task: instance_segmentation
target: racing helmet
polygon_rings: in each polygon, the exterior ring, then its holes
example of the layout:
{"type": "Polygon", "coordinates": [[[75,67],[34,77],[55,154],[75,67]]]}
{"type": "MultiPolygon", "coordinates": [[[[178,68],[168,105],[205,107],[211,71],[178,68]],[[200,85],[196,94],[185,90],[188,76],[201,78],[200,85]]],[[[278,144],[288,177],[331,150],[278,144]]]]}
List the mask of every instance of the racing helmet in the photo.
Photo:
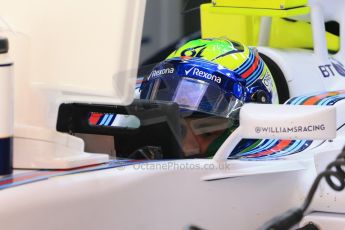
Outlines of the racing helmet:
{"type": "MultiPolygon", "coordinates": [[[[176,102],[180,108],[181,114],[187,114],[192,117],[209,116],[225,118],[234,121],[238,120],[239,110],[243,104],[247,102],[268,103],[278,103],[278,97],[275,85],[271,74],[268,68],[260,57],[257,50],[246,46],[240,43],[224,38],[214,38],[212,39],[199,39],[188,42],[172,53],[163,61],[157,64],[148,76],[144,79],[140,88],[140,99],[176,102]]],[[[227,127],[221,135],[213,141],[213,153],[208,152],[208,155],[213,154],[230,133],[239,125],[233,122],[234,125],[227,127]]]]}

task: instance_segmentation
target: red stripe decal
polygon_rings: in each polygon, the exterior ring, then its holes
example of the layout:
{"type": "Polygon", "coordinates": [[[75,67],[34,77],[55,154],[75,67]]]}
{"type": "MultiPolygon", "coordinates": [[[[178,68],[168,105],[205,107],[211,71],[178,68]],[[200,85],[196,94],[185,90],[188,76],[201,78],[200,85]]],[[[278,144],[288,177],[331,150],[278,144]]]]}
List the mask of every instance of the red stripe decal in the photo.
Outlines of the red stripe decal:
{"type": "Polygon", "coordinates": [[[304,102],[303,101],[303,105],[316,105],[318,101],[319,101],[327,97],[330,97],[335,96],[340,94],[340,92],[327,92],[327,93],[314,96],[313,96],[309,98],[304,102]]]}
{"type": "Polygon", "coordinates": [[[100,119],[104,114],[100,113],[92,113],[89,119],[89,124],[92,125],[97,125],[97,124],[100,119]]]}
{"type": "Polygon", "coordinates": [[[265,151],[261,152],[248,156],[248,158],[260,157],[269,155],[282,150],[286,148],[292,141],[293,140],[280,140],[277,145],[276,145],[270,149],[265,151]]]}
{"type": "Polygon", "coordinates": [[[256,54],[255,60],[252,66],[245,72],[241,75],[243,78],[247,78],[254,72],[257,67],[259,63],[259,58],[256,54]]]}
{"type": "Polygon", "coordinates": [[[2,181],[0,182],[0,186],[10,184],[19,182],[32,179],[35,178],[52,174],[56,174],[56,171],[43,171],[45,172],[40,172],[36,174],[28,175],[20,177],[15,178],[11,178],[7,180],[2,181]]]}

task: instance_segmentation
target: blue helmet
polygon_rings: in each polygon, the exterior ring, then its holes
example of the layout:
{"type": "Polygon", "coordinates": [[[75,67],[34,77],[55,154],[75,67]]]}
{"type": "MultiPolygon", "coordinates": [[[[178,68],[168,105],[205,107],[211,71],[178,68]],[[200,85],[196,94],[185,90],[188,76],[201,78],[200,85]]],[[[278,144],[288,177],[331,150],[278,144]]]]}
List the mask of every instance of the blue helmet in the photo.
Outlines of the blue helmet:
{"type": "MultiPolygon", "coordinates": [[[[199,39],[187,43],[174,52],[165,60],[159,63],[154,67],[149,76],[144,79],[140,88],[140,99],[176,102],[179,106],[182,115],[186,114],[190,117],[210,116],[224,118],[231,121],[225,129],[222,125],[222,134],[212,140],[207,152],[208,156],[212,155],[238,125],[238,112],[242,105],[247,102],[268,103],[278,103],[278,97],[275,85],[271,74],[268,68],[258,54],[256,48],[249,48],[239,43],[220,38],[221,39],[199,39]]],[[[204,131],[216,131],[212,124],[207,128],[203,127],[204,131]]],[[[201,132],[197,130],[195,136],[200,134],[201,132]]],[[[193,122],[193,124],[200,124],[203,122],[193,122]]],[[[219,127],[219,122],[215,122],[216,126],[219,127]]]]}

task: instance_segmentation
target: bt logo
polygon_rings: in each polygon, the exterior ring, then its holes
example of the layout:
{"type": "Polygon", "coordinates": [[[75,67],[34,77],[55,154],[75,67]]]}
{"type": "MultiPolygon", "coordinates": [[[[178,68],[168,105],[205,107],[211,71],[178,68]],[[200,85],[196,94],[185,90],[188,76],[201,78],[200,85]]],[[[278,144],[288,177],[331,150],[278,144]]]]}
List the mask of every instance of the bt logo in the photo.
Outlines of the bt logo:
{"type": "Polygon", "coordinates": [[[320,65],[319,68],[323,76],[323,77],[327,78],[333,76],[335,76],[335,71],[340,75],[344,77],[345,77],[345,68],[343,64],[336,60],[332,58],[331,60],[331,64],[324,65],[320,65]]]}

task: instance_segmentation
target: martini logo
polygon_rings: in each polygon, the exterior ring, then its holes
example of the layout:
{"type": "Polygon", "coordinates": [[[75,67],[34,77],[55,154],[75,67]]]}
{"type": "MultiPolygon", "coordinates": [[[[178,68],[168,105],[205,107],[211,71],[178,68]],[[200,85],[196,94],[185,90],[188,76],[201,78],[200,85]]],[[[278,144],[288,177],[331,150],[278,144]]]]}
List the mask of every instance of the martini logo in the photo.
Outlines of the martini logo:
{"type": "Polygon", "coordinates": [[[174,73],[175,69],[173,68],[165,68],[167,69],[153,70],[151,73],[149,77],[149,79],[153,77],[157,77],[165,74],[170,74],[174,73]]]}
{"type": "Polygon", "coordinates": [[[185,74],[188,76],[196,76],[201,78],[205,78],[206,79],[211,80],[218,83],[219,85],[221,82],[221,78],[215,75],[208,73],[197,68],[195,67],[190,68],[192,69],[186,70],[185,69],[185,74]]]}

